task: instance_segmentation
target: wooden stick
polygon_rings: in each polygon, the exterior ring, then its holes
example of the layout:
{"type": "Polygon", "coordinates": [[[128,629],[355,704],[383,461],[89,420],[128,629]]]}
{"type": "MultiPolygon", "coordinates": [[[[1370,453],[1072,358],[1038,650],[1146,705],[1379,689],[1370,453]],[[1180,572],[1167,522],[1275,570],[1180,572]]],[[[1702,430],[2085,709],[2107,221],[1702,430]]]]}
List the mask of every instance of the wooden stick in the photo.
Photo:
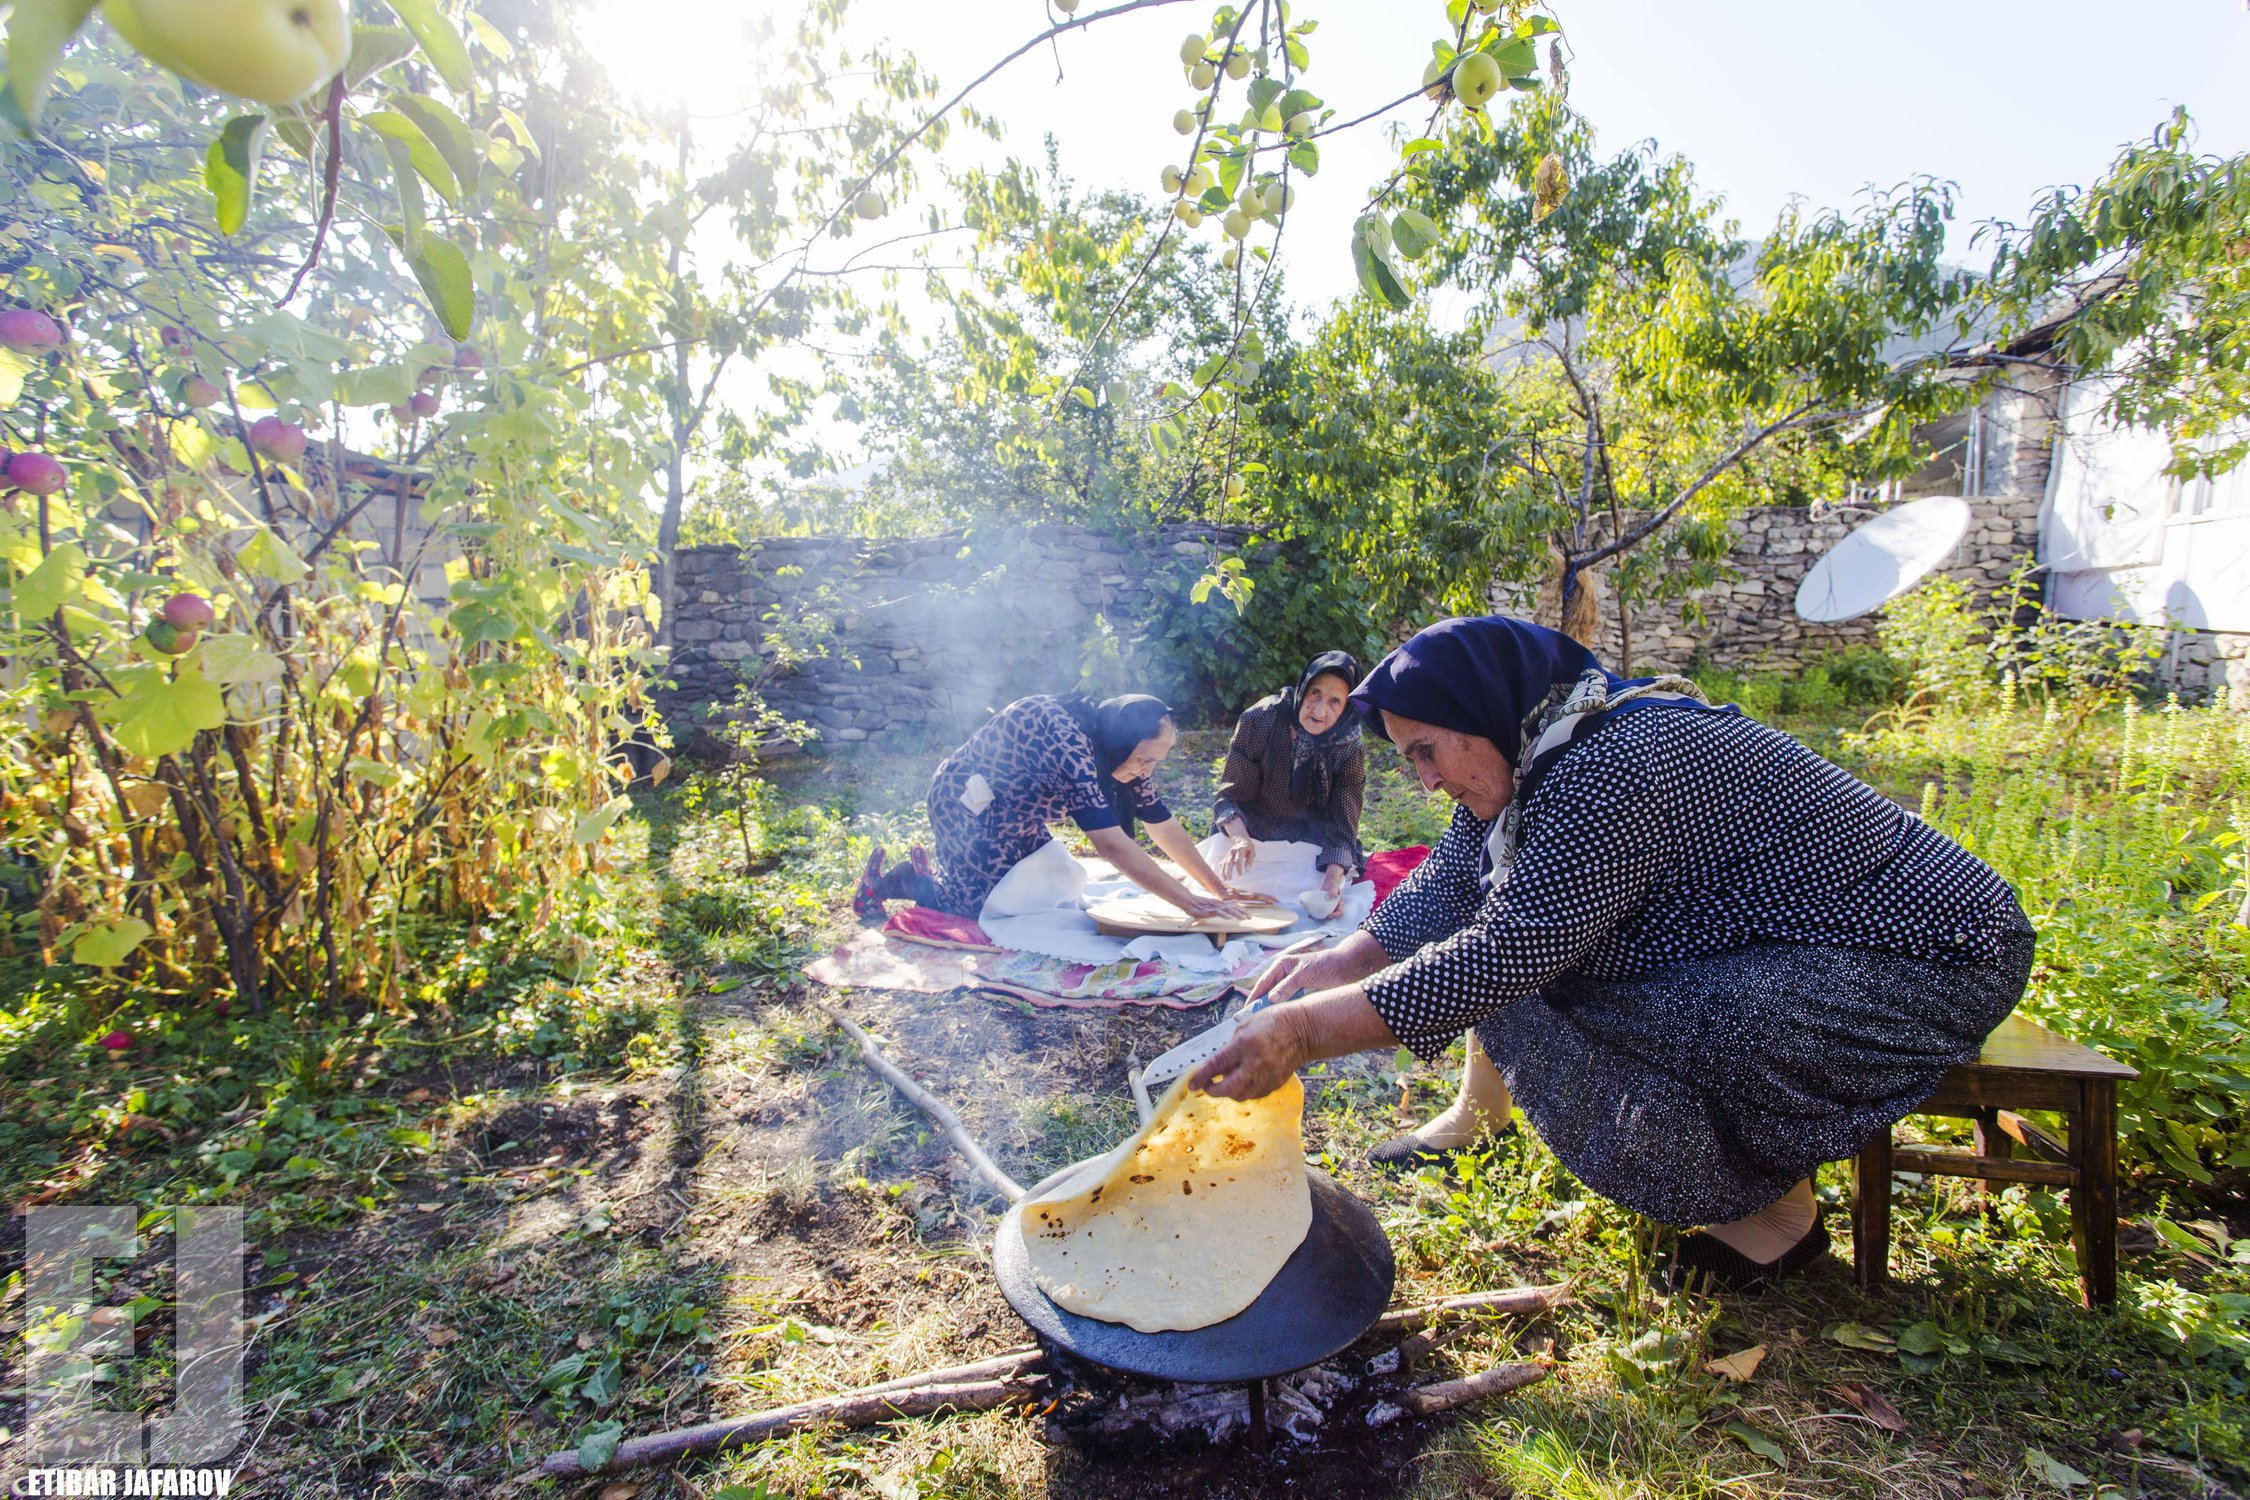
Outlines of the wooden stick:
{"type": "Polygon", "coordinates": [[[1405,1332],[1425,1327],[1433,1323],[1472,1313],[1518,1314],[1546,1311],[1566,1299],[1570,1283],[1558,1284],[1457,1295],[1434,1302],[1386,1312],[1375,1324],[1372,1332],[1405,1332]]]}
{"type": "MultiPolygon", "coordinates": [[[[948,1409],[963,1412],[988,1410],[1030,1395],[1034,1386],[1025,1378],[1007,1378],[896,1389],[879,1393],[848,1392],[738,1418],[627,1440],[599,1472],[606,1473],[751,1444],[813,1425],[831,1423],[855,1429],[902,1417],[920,1417],[948,1409]]],[[[540,1468],[548,1476],[569,1478],[587,1475],[575,1449],[549,1454],[540,1468]]]]}
{"type": "Polygon", "coordinates": [[[1010,1205],[1024,1197],[1026,1190],[1007,1175],[989,1157],[953,1110],[912,1080],[884,1055],[872,1037],[861,1027],[823,1004],[815,1002],[816,1007],[842,1028],[857,1042],[871,1067],[895,1089],[938,1123],[951,1144],[965,1157],[983,1183],[1010,1205]]]}
{"type": "Polygon", "coordinates": [[[1405,1412],[1421,1416],[1436,1414],[1476,1401],[1510,1393],[1544,1379],[1552,1372],[1547,1365],[1526,1362],[1502,1365],[1456,1380],[1434,1383],[1413,1388],[1401,1395],[1396,1402],[1405,1412]]]}
{"type": "Polygon", "coordinates": [[[976,1362],[909,1374],[840,1394],[866,1396],[936,1384],[956,1384],[974,1380],[1013,1375],[1044,1356],[1037,1344],[1025,1344],[976,1362]]]}

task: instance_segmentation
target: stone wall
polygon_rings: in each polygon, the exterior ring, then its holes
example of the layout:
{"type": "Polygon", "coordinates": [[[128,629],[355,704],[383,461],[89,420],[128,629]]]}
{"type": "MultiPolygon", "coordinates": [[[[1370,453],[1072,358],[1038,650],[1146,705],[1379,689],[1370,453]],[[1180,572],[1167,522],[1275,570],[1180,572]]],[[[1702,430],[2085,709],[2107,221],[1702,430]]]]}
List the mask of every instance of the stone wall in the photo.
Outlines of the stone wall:
{"type": "Polygon", "coordinates": [[[1152,591],[1151,578],[1170,563],[1197,572],[1202,557],[1238,552],[1245,538],[1238,530],[1193,524],[1162,528],[1154,538],[1110,536],[1062,526],[1029,527],[1003,534],[892,540],[778,537],[748,546],[687,548],[679,552],[672,680],[659,704],[679,730],[710,724],[704,706],[731,700],[737,682],[775,655],[774,622],[827,621],[835,650],[775,679],[764,692],[772,707],[818,726],[824,743],[850,744],[881,734],[957,735],[1021,694],[1075,690],[1101,635],[1101,621],[1130,622],[1167,603],[1152,591]]]}

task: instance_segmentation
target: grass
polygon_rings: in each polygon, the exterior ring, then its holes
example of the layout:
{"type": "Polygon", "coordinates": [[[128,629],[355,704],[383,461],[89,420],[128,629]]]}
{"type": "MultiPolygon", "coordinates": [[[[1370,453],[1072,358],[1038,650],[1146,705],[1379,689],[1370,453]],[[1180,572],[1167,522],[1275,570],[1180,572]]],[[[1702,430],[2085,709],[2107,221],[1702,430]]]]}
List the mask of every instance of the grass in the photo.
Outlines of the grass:
{"type": "MultiPolygon", "coordinates": [[[[0,1026],[0,1082],[12,1100],[0,1153],[11,1196],[144,1205],[226,1200],[250,1210],[250,1444],[237,1496],[602,1495],[529,1477],[544,1453],[776,1403],[994,1351],[1023,1337],[984,1270],[993,1210],[925,1122],[874,1080],[795,978],[803,956],[846,932],[840,898],[869,842],[914,837],[927,755],[818,761],[780,782],[756,811],[754,875],[725,816],[669,791],[636,798],[605,929],[575,966],[509,950],[505,933],[431,935],[430,984],[409,1015],[244,1020],[154,996],[100,1016],[56,976],[19,973],[0,1026]],[[123,1054],[92,1045],[115,1024],[138,1038],[123,1054]]],[[[2248,1482],[2250,1226],[2231,1187],[2147,1172],[2130,1200],[2121,1306],[2094,1314],[2078,1308],[2064,1213],[2052,1194],[2013,1186],[1988,1205],[1955,1181],[1900,1186],[1892,1289],[1863,1299],[1840,1258],[1766,1299],[1658,1297],[1641,1282],[1658,1232],[1580,1189],[1533,1137],[1513,1141],[1454,1178],[1377,1178],[1356,1165],[1366,1147],[1447,1097],[1446,1070],[1369,1056],[1316,1071],[1306,1121],[1311,1149],[1380,1215],[1399,1257],[1401,1297],[1569,1278],[1573,1299],[1536,1324],[1481,1324],[1439,1351],[1438,1375],[1547,1350],[1557,1379],[1371,1450],[1345,1439],[1268,1475],[1232,1455],[1091,1456],[1043,1442],[1040,1423],[1011,1412],[793,1439],[636,1480],[641,1500],[788,1495],[1132,1497],[1259,1493],[1554,1496],[2226,1496],[2248,1482]],[[1766,1351],[1747,1382],[1707,1368],[1754,1345],[1766,1351]],[[1908,1431],[1879,1428],[1849,1393],[1887,1400],[1908,1431]]],[[[1025,1181],[1114,1142],[1130,1125],[1122,1069],[1201,1024],[1196,1016],[1025,1014],[981,1000],[861,993],[850,1009],[960,1109],[1005,1166],[1025,1181]]],[[[1369,847],[1433,839],[1445,819],[1374,746],[1369,847]]],[[[169,1299],[162,1220],[152,1220],[139,1259],[100,1264],[99,1300],[169,1299]]],[[[1163,776],[1168,800],[1199,827],[1223,741],[1194,733],[1163,776]]],[[[153,1315],[122,1385],[144,1408],[166,1401],[164,1317],[153,1315]]],[[[1847,741],[1855,716],[1806,723],[1805,737],[1880,772],[1912,757],[1847,741]]],[[[5,1362],[20,1360],[22,1216],[8,1221],[5,1362]]],[[[0,1371],[0,1471],[13,1472],[22,1420],[20,1361],[0,1371]]],[[[1841,1173],[1821,1186],[1840,1236],[1841,1173]]]]}

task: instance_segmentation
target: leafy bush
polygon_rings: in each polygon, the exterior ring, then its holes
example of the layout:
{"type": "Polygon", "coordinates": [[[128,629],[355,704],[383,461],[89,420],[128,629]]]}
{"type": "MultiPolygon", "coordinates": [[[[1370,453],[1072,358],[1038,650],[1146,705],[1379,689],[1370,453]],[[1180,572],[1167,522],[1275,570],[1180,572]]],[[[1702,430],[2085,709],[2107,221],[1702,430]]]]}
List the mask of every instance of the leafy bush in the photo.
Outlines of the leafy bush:
{"type": "Polygon", "coordinates": [[[1895,753],[1910,739],[1937,751],[1944,772],[1926,793],[1923,815],[2011,880],[2040,934],[2037,964],[2024,1007],[2026,1013],[2141,1070],[2121,1091],[2121,1147],[2126,1162],[2208,1186],[2219,1168],[2250,1169],[2250,868],[2243,853],[2250,828],[2250,721],[2220,704],[2147,713],[2128,703],[2097,740],[2099,756],[2080,750],[2059,704],[2034,715],[2018,711],[2013,686],[2002,684],[1985,712],[1963,715],[1953,704],[1913,736],[1894,729],[1883,742],[1895,753]]]}
{"type": "Polygon", "coordinates": [[[1828,678],[1841,692],[1845,703],[1855,706],[1878,706],[1895,702],[1902,696],[1907,686],[1908,674],[1904,666],[1879,647],[1858,645],[1825,653],[1818,664],[1828,678]]]}

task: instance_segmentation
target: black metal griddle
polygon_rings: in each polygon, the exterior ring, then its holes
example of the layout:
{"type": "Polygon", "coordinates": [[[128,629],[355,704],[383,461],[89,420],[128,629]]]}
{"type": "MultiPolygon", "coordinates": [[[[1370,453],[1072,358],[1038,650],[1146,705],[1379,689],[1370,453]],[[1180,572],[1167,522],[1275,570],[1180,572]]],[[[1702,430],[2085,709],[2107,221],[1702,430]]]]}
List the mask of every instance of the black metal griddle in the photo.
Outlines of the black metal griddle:
{"type": "Polygon", "coordinates": [[[994,1269],[1006,1301],[1042,1339],[1091,1364],[1155,1379],[1218,1384],[1250,1383],[1254,1410],[1262,1406],[1262,1381],[1314,1365],[1345,1349],[1370,1329],[1388,1305],[1396,1273],[1392,1250],[1371,1209],[1316,1168],[1306,1168],[1311,1194],[1311,1224],[1304,1240],[1253,1304],[1230,1319],[1196,1330],[1151,1333],[1067,1312],[1048,1298],[1033,1278],[1020,1227],[1023,1205],[1078,1168],[1074,1164],[1040,1182],[1001,1220],[994,1241],[994,1269]]]}

